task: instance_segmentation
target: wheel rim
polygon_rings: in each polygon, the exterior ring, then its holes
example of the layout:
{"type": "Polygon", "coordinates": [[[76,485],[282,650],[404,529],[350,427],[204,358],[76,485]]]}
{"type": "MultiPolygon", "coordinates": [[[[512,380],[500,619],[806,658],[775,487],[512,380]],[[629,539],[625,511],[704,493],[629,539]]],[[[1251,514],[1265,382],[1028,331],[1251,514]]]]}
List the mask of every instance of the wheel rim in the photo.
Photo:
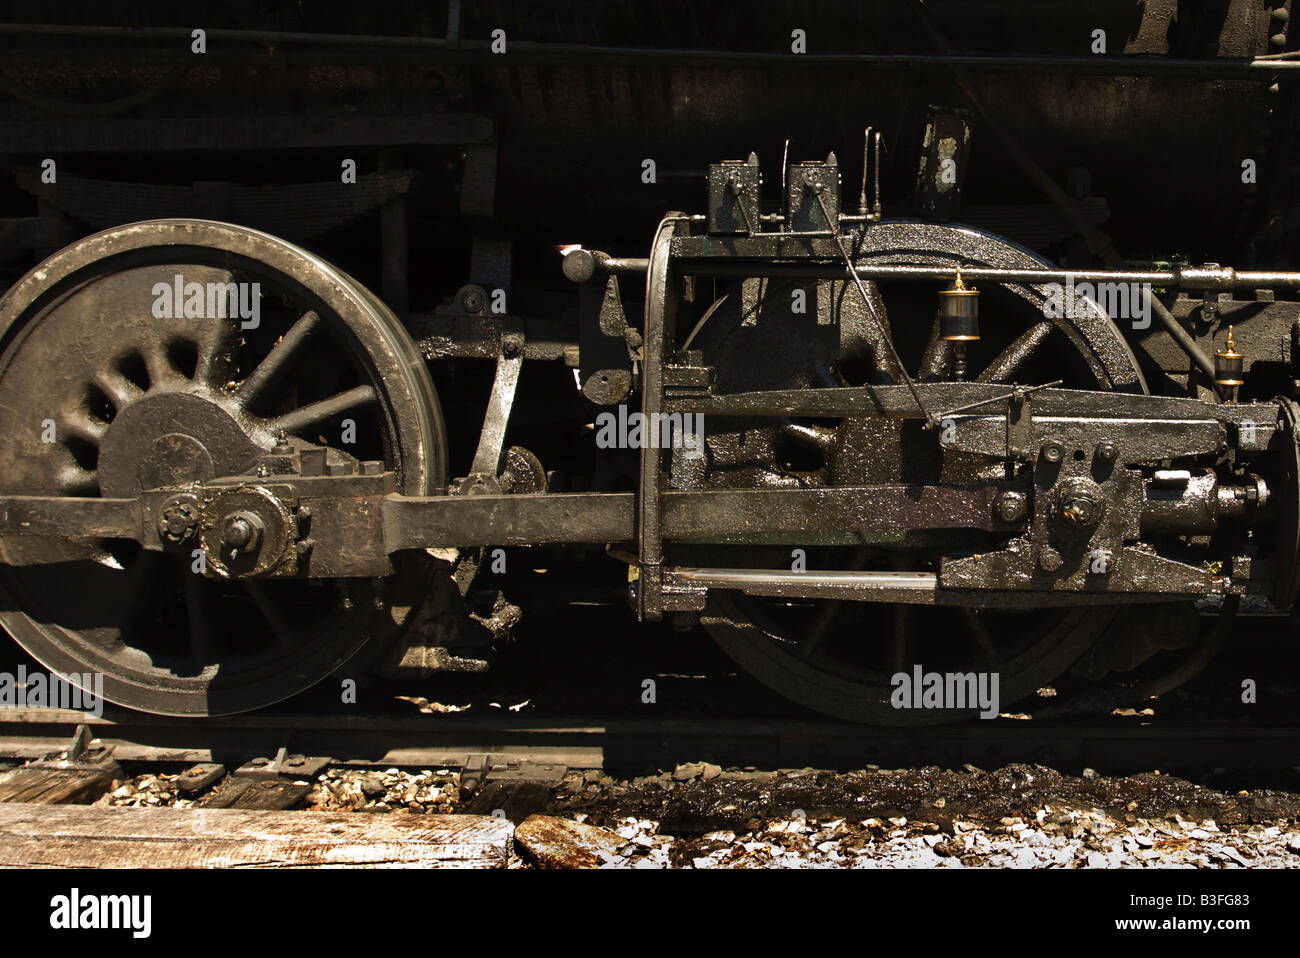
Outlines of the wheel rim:
{"type": "Polygon", "coordinates": [[[891,676],[900,672],[912,678],[916,665],[926,673],[998,673],[998,711],[1053,681],[1086,651],[1114,618],[1114,610],[1074,609],[1056,614],[844,602],[828,626],[822,626],[831,602],[787,603],[783,609],[735,594],[720,594],[712,598],[701,623],[723,650],[760,682],[789,699],[829,716],[880,725],[935,725],[978,716],[980,708],[942,709],[893,708],[891,676]],[[846,668],[844,650],[874,657],[876,661],[846,668]],[[811,643],[816,651],[804,657],[811,643]],[[919,648],[916,637],[927,640],[919,648]]]}
{"type": "MultiPolygon", "coordinates": [[[[385,461],[405,494],[431,494],[445,488],[445,434],[434,388],[417,350],[396,318],[354,280],[295,246],[254,230],[206,221],[162,220],[109,230],[68,247],[28,274],[0,302],[0,446],[11,467],[0,479],[5,494],[134,496],[144,489],[240,473],[283,432],[295,443],[328,446],[337,455],[385,461]],[[241,330],[240,319],[157,316],[155,287],[178,274],[188,283],[259,283],[259,326],[241,330]],[[355,443],[341,442],[344,419],[354,421],[355,443]],[[55,424],[55,442],[42,442],[41,423],[55,424]]],[[[106,699],[134,708],[176,715],[222,714],[259,708],[292,695],[328,675],[366,643],[392,640],[428,584],[420,557],[401,558],[389,580],[321,583],[259,580],[215,582],[192,573],[182,557],[111,541],[84,543],[18,537],[0,542],[5,562],[34,557],[44,564],[0,569],[0,622],[43,666],[64,673],[101,672],[106,699]]]]}
{"type": "MultiPolygon", "coordinates": [[[[921,666],[924,672],[998,672],[1002,708],[1051,682],[1079,658],[1114,618],[1115,609],[984,610],[812,600],[763,599],[730,593],[714,594],[701,623],[725,651],[761,683],[814,710],[845,719],[883,725],[933,724],[974,716],[979,710],[894,709],[891,676],[921,666]]],[[[916,428],[849,419],[833,429],[818,421],[782,420],[776,427],[735,433],[736,423],[714,421],[708,426],[723,434],[705,441],[731,458],[734,469],[709,479],[716,486],[798,487],[896,481],[904,476],[873,471],[887,451],[934,445],[916,428]]],[[[1067,386],[1146,391],[1134,357],[1108,316],[1093,304],[1072,316],[1046,321],[1041,310],[1047,292],[1042,287],[1011,285],[999,289],[999,307],[1016,303],[1029,322],[1021,327],[1013,316],[997,315],[986,326],[983,358],[969,369],[971,380],[1032,384],[1059,377],[1042,369],[1044,358],[1068,360],[1067,386]]],[[[715,306],[691,336],[718,373],[717,391],[844,385],[837,326],[803,329],[784,320],[768,324],[769,335],[788,329],[791,342],[763,340],[763,322],[744,323],[738,309],[715,306]],[[746,347],[768,356],[795,356],[783,384],[761,379],[769,373],[740,355],[746,347]],[[818,333],[826,335],[824,351],[817,353],[818,333]],[[723,382],[729,369],[737,381],[723,382]]],[[[961,227],[889,222],[868,229],[857,254],[859,262],[1028,268],[1046,265],[1026,249],[961,227]]],[[[866,539],[861,547],[806,548],[806,568],[894,568],[925,572],[944,544],[923,534],[903,533],[866,539]]],[[[1001,479],[1000,468],[950,455],[941,461],[906,460],[906,452],[897,455],[906,481],[959,481],[954,464],[976,478],[1001,479]]],[[[737,547],[722,565],[788,569],[791,552],[770,547],[737,547]]],[[[684,565],[720,564],[701,554],[702,545],[675,549],[684,565]]],[[[879,367],[852,383],[889,381],[879,367]]],[[[920,353],[912,374],[930,358],[931,341],[920,353]]],[[[789,302],[789,292],[771,290],[771,300],[789,302]]]]}

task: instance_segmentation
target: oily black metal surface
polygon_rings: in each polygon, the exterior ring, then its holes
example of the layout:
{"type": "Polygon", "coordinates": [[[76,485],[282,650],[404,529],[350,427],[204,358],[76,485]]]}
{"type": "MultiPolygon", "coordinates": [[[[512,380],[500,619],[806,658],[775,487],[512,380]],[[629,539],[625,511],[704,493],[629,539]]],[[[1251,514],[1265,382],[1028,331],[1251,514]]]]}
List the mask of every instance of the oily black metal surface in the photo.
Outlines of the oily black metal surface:
{"type": "MultiPolygon", "coordinates": [[[[299,574],[312,577],[385,574],[388,554],[429,547],[629,542],[633,537],[636,497],[630,493],[471,495],[464,498],[395,495],[392,472],[356,477],[307,477],[283,474],[267,479],[248,477],[210,482],[189,495],[156,490],[136,499],[18,496],[0,497],[0,535],[10,537],[55,537],[81,542],[108,539],[135,540],[145,550],[161,551],[195,536],[218,578],[260,578],[299,574]],[[257,516],[261,543],[238,565],[223,565],[226,528],[214,520],[232,512],[257,516]],[[298,549],[287,568],[277,565],[286,549],[271,553],[269,539],[310,524],[311,549],[298,549]],[[267,521],[281,524],[268,531],[267,521]]],[[[831,488],[669,491],[662,495],[664,531],[675,542],[808,542],[853,544],[862,533],[968,529],[1007,535],[1026,532],[1030,501],[1028,482],[991,482],[967,485],[882,484],[831,488]]],[[[1192,534],[1212,532],[1221,520],[1249,515],[1258,504],[1249,487],[1222,487],[1212,472],[1192,473],[1168,471],[1143,484],[1145,497],[1136,513],[1145,531],[1192,534]]],[[[1093,493],[1076,492],[1071,502],[1093,493]]],[[[41,564],[33,555],[24,564],[41,564]]]]}
{"type": "MultiPolygon", "coordinates": [[[[881,724],[941,723],[947,716],[920,710],[900,710],[891,703],[892,675],[918,664],[972,674],[982,669],[997,672],[1009,696],[1023,696],[1063,672],[1097,638],[1115,614],[1106,608],[1021,611],[1021,622],[986,625],[978,612],[912,608],[906,600],[890,609],[843,602],[878,589],[882,599],[900,599],[905,585],[921,585],[932,595],[933,578],[925,572],[935,550],[916,536],[920,523],[893,535],[877,536],[870,523],[844,523],[829,517],[825,528],[839,528],[858,538],[858,548],[819,557],[818,569],[892,570],[855,576],[857,591],[821,592],[800,582],[800,569],[766,577],[781,582],[771,589],[754,586],[747,580],[762,577],[762,552],[744,557],[730,593],[718,570],[699,570],[704,577],[673,579],[675,608],[703,609],[704,589],[712,587],[701,622],[729,654],[755,677],[786,696],[839,717],[881,724]],[[953,643],[954,627],[967,634],[968,641],[953,643]],[[946,637],[936,648],[929,639],[937,634],[946,637]]],[[[908,343],[897,318],[885,318],[890,298],[875,280],[852,274],[853,284],[816,281],[816,307],[805,319],[793,305],[788,282],[763,289],[729,288],[733,309],[711,309],[690,337],[704,364],[717,370],[718,384],[704,395],[690,394],[668,408],[688,410],[718,394],[725,414],[728,398],[747,393],[757,409],[774,400],[851,394],[877,408],[884,392],[901,397],[893,413],[921,417],[929,428],[941,425],[938,411],[962,406],[962,398],[935,401],[934,386],[912,382],[909,365],[923,378],[951,378],[957,370],[950,344],[939,342],[936,322],[926,342],[912,322],[908,343]]],[[[970,433],[962,416],[942,420],[951,431],[942,445],[938,429],[905,439],[900,420],[827,420],[848,411],[813,400],[802,405],[803,421],[774,406],[779,425],[746,423],[745,399],[732,400],[737,418],[710,419],[706,439],[710,455],[703,476],[674,460],[675,485],[802,486],[914,480],[926,474],[967,482],[1004,476],[1014,432],[1010,407],[1002,418],[1000,442],[957,442],[970,433]]],[[[894,264],[1035,269],[1048,265],[995,237],[937,224],[878,223],[834,244],[849,272],[894,264]]],[[[1054,331],[1069,355],[1044,352],[1032,366],[1036,377],[1066,376],[1093,389],[1146,391],[1136,360],[1107,314],[1087,307],[1057,319],[1054,331]]],[[[761,277],[768,263],[825,260],[833,251],[817,238],[776,234],[735,239],[698,236],[673,241],[687,272],[700,257],[740,263],[761,277]]],[[[1023,383],[1018,367],[1028,359],[1044,318],[1045,285],[1020,285],[1009,275],[1011,327],[973,370],[1023,383]]],[[[1024,518],[1028,499],[1004,503],[1013,519],[1024,518]]]]}
{"type": "MultiPolygon", "coordinates": [[[[886,720],[882,672],[812,652],[842,610],[840,597],[897,599],[909,575],[933,594],[947,588],[973,596],[1025,589],[1197,595],[1269,583],[1234,558],[1235,582],[1126,544],[1146,532],[1213,532],[1221,517],[1250,519],[1266,498],[1265,484],[1222,485],[1212,471],[1182,478],[1178,495],[1161,494],[1177,471],[1142,473],[1168,459],[1219,455],[1231,441],[1239,456],[1267,452],[1277,431],[1275,405],[1224,407],[1198,401],[1109,393],[1144,386],[1122,336],[1094,303],[1067,312],[1055,326],[1079,363],[1064,370],[1076,381],[1091,378],[1100,391],[1000,386],[992,382],[914,382],[908,377],[876,283],[817,287],[815,321],[831,320],[833,338],[805,337],[799,348],[760,347],[743,328],[797,332],[797,321],[767,316],[774,298],[759,291],[739,318],[710,306],[677,353],[676,316],[700,308],[674,268],[674,250],[745,262],[760,275],[765,265],[747,248],[687,246],[688,218],[668,217],[650,261],[641,412],[653,423],[668,408],[787,419],[784,429],[835,451],[815,468],[796,463],[776,440],[743,443],[769,480],[727,470],[727,417],[710,429],[703,474],[689,472],[674,449],[669,492],[661,445],[643,447],[640,495],[499,496],[506,430],[524,352],[520,333],[504,333],[491,401],[472,471],[455,498],[402,496],[346,478],[391,476],[400,492],[431,454],[437,401],[414,379],[413,422],[424,429],[409,448],[386,438],[379,459],[366,462],[292,438],[379,402],[394,389],[381,370],[402,370],[400,329],[384,322],[372,294],[346,286],[377,317],[361,329],[399,337],[397,359],[379,352],[380,379],[356,385],[336,380],[325,397],[268,415],[263,401],[281,385],[289,362],[339,310],[321,297],[288,302],[298,313],[263,359],[224,385],[235,317],[224,317],[214,344],[198,341],[191,371],[173,344],[182,336],[146,328],[123,357],[120,334],[101,338],[107,354],[83,348],[67,392],[74,440],[96,446],[93,457],[64,437],[62,450],[74,462],[51,491],[103,493],[102,509],[69,498],[62,531],[57,500],[13,501],[11,564],[47,568],[67,555],[40,555],[53,530],[56,550],[102,548],[93,535],[129,518],[115,503],[154,488],[132,535],[149,553],[194,540],[216,579],[238,579],[283,646],[297,644],[296,631],[257,578],[388,573],[387,555],[436,546],[630,541],[635,501],[640,552],[636,578],[642,616],[705,610],[711,592],[746,592],[743,601],[714,597],[724,614],[704,618],[743,665],[790,696],[857,719],[886,720]],[[851,589],[824,591],[821,580],[763,572],[761,550],[736,569],[665,570],[665,543],[754,542],[832,541],[837,531],[860,543],[851,589]],[[795,661],[788,660],[789,629],[760,608],[765,595],[815,619],[795,661]],[[909,415],[944,429],[883,455],[862,438],[889,438],[909,415]],[[993,533],[982,547],[958,539],[939,551],[922,534],[931,528],[993,533]],[[861,387],[809,388],[819,380],[849,377],[848,358],[858,362],[861,387]],[[894,565],[893,573],[861,571],[872,552],[894,565]],[[835,426],[789,422],[799,413],[845,420],[835,426]],[[856,293],[862,311],[851,319],[844,306],[856,293]],[[739,334],[734,356],[718,349],[739,334]],[[939,577],[921,570],[938,560],[939,577]],[[198,483],[210,492],[177,492],[198,483]],[[765,388],[735,392],[746,381],[765,388]]],[[[20,284],[13,316],[37,329],[51,313],[29,313],[64,272],[94,263],[102,297],[124,303],[163,274],[148,262],[141,280],[129,255],[166,246],[205,247],[196,234],[227,256],[248,233],[196,221],[169,221],[95,238],[67,253],[74,268],[53,261],[29,292],[20,284]]],[[[1003,276],[1016,298],[1044,313],[1045,288],[1012,282],[1037,275],[1032,256],[977,231],[922,224],[881,222],[856,235],[848,262],[952,263],[953,257],[1023,269],[1003,276]]],[[[978,647],[952,666],[995,665],[1017,697],[1070,664],[1110,620],[1107,610],[1080,608],[1064,612],[1039,610],[1008,649],[997,649],[973,610],[964,612],[978,647]]],[[[1010,378],[1045,339],[1037,320],[992,359],[975,378],[1010,378]]],[[[212,653],[201,636],[213,606],[194,577],[185,577],[192,661],[212,653]]],[[[962,377],[932,332],[919,361],[930,379],[962,377]]],[[[893,611],[893,668],[904,668],[910,655],[905,598],[893,611]]],[[[779,256],[826,257],[806,241],[772,249],[779,256]]],[[[44,655],[83,665],[86,647],[68,653],[57,641],[44,655]]],[[[329,267],[310,261],[301,283],[329,281],[329,267]]],[[[831,209],[814,190],[836,188],[807,174],[823,218],[831,209]]],[[[275,255],[263,248],[251,269],[274,267],[275,255]]],[[[177,667],[153,665],[155,686],[177,667]]],[[[250,670],[266,681],[271,668],[255,661],[250,670]]],[[[38,473],[39,456],[19,454],[38,473]]],[[[57,304],[78,317],[86,306],[57,304]]],[[[229,269],[210,285],[235,281],[229,269]]],[[[132,704],[160,705],[139,694],[132,704]]],[[[100,309],[101,334],[112,326],[100,309]]],[[[123,562],[109,547],[107,565],[123,562]]]]}
{"type": "MultiPolygon", "coordinates": [[[[1212,472],[1181,478],[1182,493],[1151,495],[1171,481],[1129,467],[1224,451],[1230,427],[1238,454],[1267,451],[1275,432],[1276,406],[1221,407],[1198,401],[1085,391],[907,380],[876,285],[838,286],[839,301],[859,295],[858,343],[844,315],[826,349],[813,337],[800,350],[774,348],[726,357],[708,337],[721,319],[725,338],[750,323],[709,308],[686,343],[703,346],[695,365],[667,364],[677,310],[696,308],[672,268],[688,219],[667,218],[651,263],[642,411],[651,421],[668,409],[703,409],[739,417],[803,414],[849,418],[840,425],[779,426],[853,452],[835,454],[835,469],[795,467],[776,442],[744,444],[772,478],[797,477],[794,485],[726,475],[726,420],[710,434],[703,483],[685,474],[674,450],[672,492],[665,491],[661,446],[643,448],[638,591],[644,616],[705,609],[710,591],[744,591],[743,610],[720,598],[726,617],[705,617],[723,636],[780,649],[780,627],[752,625],[758,596],[828,598],[815,612],[813,645],[841,610],[840,597],[903,600],[894,614],[894,667],[905,667],[908,653],[902,579],[914,575],[934,597],[944,588],[974,596],[1024,589],[1069,589],[1146,598],[1160,593],[1196,595],[1242,588],[1236,582],[1126,546],[1143,531],[1201,533],[1215,530],[1220,517],[1250,518],[1267,493],[1263,484],[1222,487],[1212,472]],[[665,593],[663,542],[832,542],[838,532],[869,547],[854,560],[859,571],[872,547],[899,572],[851,574],[851,588],[824,591],[821,576],[781,576],[758,567],[671,572],[665,593]],[[862,438],[912,415],[946,431],[920,439],[928,454],[863,457],[862,438]],[[856,352],[875,364],[862,387],[808,388],[807,363],[822,364],[844,381],[846,355],[856,352]],[[939,552],[941,575],[923,573],[914,564],[935,560],[925,529],[964,529],[994,534],[982,548],[955,542],[939,552]],[[737,376],[747,376],[768,388],[736,394],[737,376]],[[914,481],[938,462],[939,485],[914,481]],[[1104,554],[1103,579],[1083,560],[1104,554]],[[1009,467],[1019,481],[996,481],[1009,467]]],[[[230,393],[213,393],[209,363],[194,359],[199,389],[150,390],[158,376],[144,355],[145,396],[120,393],[105,413],[90,409],[91,425],[104,439],[94,464],[103,473],[63,491],[101,490],[108,496],[95,511],[69,498],[59,542],[95,546],[89,535],[128,518],[114,503],[133,492],[208,482],[214,491],[159,498],[137,515],[134,537],[149,549],[194,537],[216,578],[250,579],[341,572],[388,573],[387,554],[431,546],[631,540],[631,495],[500,497],[497,474],[524,348],[518,332],[503,336],[497,377],[472,474],[453,499],[401,496],[357,486],[347,475],[388,476],[383,460],[356,464],[321,447],[299,448],[289,437],[379,400],[378,385],[357,385],[269,418],[250,412],[321,323],[320,311],[308,308],[230,393]]],[[[995,653],[983,626],[980,659],[1008,668],[1014,694],[1049,679],[1094,638],[1107,613],[1038,611],[1033,645],[1010,653],[995,653]]],[[[980,261],[1016,263],[1019,253],[994,238],[951,227],[883,223],[857,237],[852,259],[951,262],[951,249],[927,254],[924,243],[943,244],[980,261]]],[[[1089,304],[1067,312],[1057,327],[1084,362],[1074,370],[1105,388],[1142,386],[1126,346],[1106,314],[1089,304]]],[[[785,693],[810,700],[813,688],[845,683],[838,714],[880,719],[879,674],[829,661],[777,665],[741,653],[739,659],[763,677],[775,671],[785,693]]],[[[6,524],[21,542],[41,542],[35,532],[59,530],[58,500],[18,501],[6,524]]],[[[990,361],[999,378],[1014,371],[1043,340],[1036,322],[990,361]]],[[[931,377],[960,375],[932,334],[920,361],[931,377]]],[[[276,633],[285,634],[263,585],[248,580],[245,587],[276,633]]],[[[752,299],[753,324],[773,330],[768,296],[752,299]]],[[[144,235],[210,227],[182,221],[136,227],[144,235]]],[[[150,330],[139,348],[168,358],[168,338],[150,330]]],[[[1039,286],[1014,291],[1040,310],[1046,292],[1039,286]]],[[[191,630],[202,624],[199,596],[190,588],[191,630]]],[[[19,546],[12,563],[50,564],[19,546]]],[[[807,243],[780,252],[825,256],[807,243]]],[[[129,290],[129,269],[108,276],[129,290]]],[[[761,274],[764,266],[745,249],[738,251],[761,274]]],[[[708,255],[726,258],[737,250],[715,246],[708,255]]],[[[394,478],[401,483],[407,465],[397,457],[394,478]]],[[[827,318],[819,287],[815,318],[827,318]]]]}

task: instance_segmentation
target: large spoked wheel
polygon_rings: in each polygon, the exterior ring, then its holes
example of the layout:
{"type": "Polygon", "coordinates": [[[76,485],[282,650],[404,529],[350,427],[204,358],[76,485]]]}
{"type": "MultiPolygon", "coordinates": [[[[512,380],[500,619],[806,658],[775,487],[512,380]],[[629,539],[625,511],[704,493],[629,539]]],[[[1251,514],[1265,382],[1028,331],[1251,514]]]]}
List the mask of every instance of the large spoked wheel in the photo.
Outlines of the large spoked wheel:
{"type": "MultiPolygon", "coordinates": [[[[144,490],[245,473],[278,440],[305,447],[327,447],[329,461],[382,460],[408,495],[434,494],[446,488],[446,439],[438,401],[423,359],[402,325],[373,295],[340,271],[291,244],[251,229],[207,221],[159,219],[98,233],[52,256],[14,286],[0,304],[0,490],[15,495],[132,497],[144,490]]],[[[330,674],[368,642],[392,642],[428,588],[427,556],[401,556],[389,580],[215,580],[193,573],[189,549],[174,553],[145,551],[132,541],[15,537],[0,542],[0,624],[45,667],[64,673],[102,672],[106,699],[132,708],[170,715],[216,715],[256,709],[291,696],[330,674]]]]}
{"type": "MultiPolygon", "coordinates": [[[[996,673],[1001,711],[1051,683],[1077,661],[1115,617],[1114,607],[1022,609],[934,607],[716,593],[701,620],[707,631],[740,666],[775,692],[823,714],[879,726],[938,724],[976,716],[979,708],[896,708],[892,702],[897,674],[996,673]]],[[[904,481],[972,481],[1003,478],[1003,465],[976,457],[940,456],[934,435],[895,420],[781,420],[775,425],[716,419],[705,424],[712,487],[790,488],[904,481]]],[[[845,308],[835,324],[819,325],[815,314],[791,314],[789,290],[773,282],[755,307],[730,290],[698,322],[690,343],[717,372],[719,394],[759,389],[876,384],[899,381],[888,352],[866,342],[846,356],[842,323],[863,323],[855,293],[846,285],[838,291],[845,308]]],[[[1135,359],[1109,317],[1093,304],[1071,316],[1048,317],[1042,309],[1049,291],[1037,286],[1008,285],[983,290],[983,339],[969,350],[967,379],[984,382],[1033,385],[1062,378],[1067,388],[1146,390],[1135,359]]],[[[960,227],[884,222],[868,228],[856,252],[859,262],[1028,268],[1046,265],[1031,253],[998,238],[960,227]]],[[[935,289],[882,285],[873,295],[889,335],[916,380],[946,378],[954,374],[951,347],[937,341],[932,321],[935,289]]],[[[935,571],[937,557],[957,544],[953,534],[860,534],[859,544],[834,546],[805,543],[806,568],[935,571]]],[[[681,564],[790,569],[790,548],[725,546],[726,558],[718,561],[718,546],[677,546],[674,557],[681,564]]]]}
{"type": "Polygon", "coordinates": [[[1115,615],[1113,609],[1026,610],[950,608],[811,600],[775,601],[725,593],[714,598],[702,620],[709,633],[736,662],[774,691],[821,713],[857,722],[892,726],[938,724],[978,716],[981,708],[925,708],[921,698],[926,674],[998,675],[996,710],[1005,711],[1040,688],[1051,684],[1094,643],[1115,615]],[[893,675],[908,675],[904,708],[893,707],[893,675]],[[912,693],[917,665],[923,670],[921,688],[912,693]]]}

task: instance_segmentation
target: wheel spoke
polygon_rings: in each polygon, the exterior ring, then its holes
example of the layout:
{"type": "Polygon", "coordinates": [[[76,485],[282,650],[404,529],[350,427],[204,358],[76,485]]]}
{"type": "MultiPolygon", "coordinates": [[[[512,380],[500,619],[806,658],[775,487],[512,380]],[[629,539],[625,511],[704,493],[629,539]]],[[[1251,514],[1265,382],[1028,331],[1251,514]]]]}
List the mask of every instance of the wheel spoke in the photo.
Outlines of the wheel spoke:
{"type": "Polygon", "coordinates": [[[995,667],[1001,666],[1001,659],[997,654],[988,630],[980,619],[977,610],[967,608],[962,611],[967,626],[974,638],[988,664],[995,667]]]}
{"type": "Polygon", "coordinates": [[[823,603],[811,628],[799,645],[798,654],[800,658],[806,661],[810,658],[824,637],[830,625],[842,609],[843,601],[838,599],[832,599],[823,603]]]}
{"type": "Polygon", "coordinates": [[[933,322],[929,339],[924,349],[918,371],[918,380],[931,380],[943,378],[945,368],[950,364],[952,349],[951,343],[939,339],[939,320],[937,315],[933,322]]]}
{"type": "Polygon", "coordinates": [[[299,629],[285,614],[282,608],[275,601],[263,584],[254,580],[241,580],[242,584],[271,628],[277,647],[288,648],[295,644],[299,629]]]}
{"type": "MultiPolygon", "coordinates": [[[[807,661],[815,651],[827,632],[830,626],[843,608],[843,600],[833,599],[823,603],[809,631],[799,644],[798,655],[802,660],[807,661]]],[[[869,556],[869,549],[862,548],[857,550],[849,565],[850,571],[859,571],[864,568],[869,556]]]]}
{"type": "Polygon", "coordinates": [[[119,411],[140,398],[144,395],[144,391],[125,377],[116,372],[101,371],[94,379],[94,383],[108,398],[113,404],[115,409],[119,411]]]}
{"type": "Polygon", "coordinates": [[[99,445],[108,431],[108,425],[83,414],[63,417],[59,424],[59,435],[63,437],[72,436],[94,445],[99,445]]]}
{"type": "Polygon", "coordinates": [[[173,365],[167,354],[166,344],[160,340],[150,340],[141,351],[149,379],[150,389],[157,388],[160,384],[182,382],[185,378],[173,365]]]}
{"type": "Polygon", "coordinates": [[[164,557],[161,552],[141,549],[127,570],[120,594],[120,627],[124,633],[145,613],[151,609],[149,601],[150,593],[158,588],[164,557]]]}
{"type": "Polygon", "coordinates": [[[225,374],[226,358],[233,350],[238,341],[237,326],[232,322],[211,323],[198,343],[198,354],[194,374],[194,381],[200,384],[211,386],[219,386],[224,384],[218,380],[225,374]]]}
{"type": "Polygon", "coordinates": [[[296,409],[269,422],[273,431],[283,430],[291,434],[321,424],[344,412],[378,402],[379,398],[377,390],[373,386],[363,385],[296,409]]]}
{"type": "Polygon", "coordinates": [[[186,602],[189,631],[190,656],[199,668],[211,662],[217,645],[216,618],[217,611],[210,601],[210,585],[201,574],[193,572],[183,564],[180,571],[184,581],[183,588],[186,602]]]}
{"type": "Polygon", "coordinates": [[[74,465],[70,465],[59,470],[56,474],[55,479],[61,493],[71,496],[96,496],[99,492],[97,472],[87,470],[74,465]]]}
{"type": "Polygon", "coordinates": [[[909,644],[908,637],[910,613],[910,607],[905,603],[895,603],[893,610],[893,664],[895,673],[906,671],[909,644]]]}
{"type": "Polygon", "coordinates": [[[868,326],[868,343],[872,352],[873,362],[877,370],[886,373],[893,381],[902,381],[906,376],[906,371],[901,365],[895,363],[892,339],[892,329],[885,304],[877,283],[868,280],[863,283],[869,305],[869,312],[874,314],[877,322],[868,326]]]}
{"type": "Polygon", "coordinates": [[[1049,321],[1043,321],[1032,326],[1003,350],[974,381],[982,383],[1004,382],[1013,376],[1016,372],[1050,334],[1054,327],[1049,321]]]}
{"type": "Polygon", "coordinates": [[[312,333],[319,324],[319,315],[314,311],[308,311],[301,316],[280,339],[237,389],[237,396],[245,406],[249,406],[264,395],[290,367],[295,356],[308,341],[312,333]]]}

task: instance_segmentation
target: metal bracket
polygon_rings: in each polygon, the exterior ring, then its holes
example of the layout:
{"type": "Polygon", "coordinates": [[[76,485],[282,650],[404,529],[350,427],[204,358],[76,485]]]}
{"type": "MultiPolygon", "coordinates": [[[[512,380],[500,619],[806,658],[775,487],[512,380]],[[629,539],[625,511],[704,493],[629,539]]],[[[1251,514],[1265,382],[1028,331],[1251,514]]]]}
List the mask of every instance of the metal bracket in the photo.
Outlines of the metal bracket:
{"type": "Polygon", "coordinates": [[[113,746],[95,745],[96,739],[87,724],[78,724],[67,746],[58,752],[44,754],[39,760],[28,763],[28,767],[67,769],[72,768],[99,768],[114,764],[112,758],[113,746]]]}
{"type": "Polygon", "coordinates": [[[488,755],[479,753],[468,754],[462,766],[460,781],[460,791],[462,797],[466,797],[477,791],[482,785],[490,767],[488,755]]]}
{"type": "Polygon", "coordinates": [[[112,762],[113,746],[93,745],[96,740],[88,724],[78,724],[70,741],[64,750],[47,756],[40,761],[31,764],[36,766],[65,768],[76,767],[102,767],[112,762]]]}
{"type": "MultiPolygon", "coordinates": [[[[652,246],[647,276],[647,289],[644,324],[644,357],[642,381],[642,411],[646,422],[654,422],[663,409],[665,388],[665,367],[675,340],[675,322],[681,286],[672,269],[672,239],[688,231],[688,219],[680,213],[670,213],[660,223],[652,246]]],[[[639,568],[631,586],[640,620],[659,621],[663,616],[662,571],[664,556],[664,539],[662,526],[663,460],[662,452],[655,443],[645,443],[641,451],[640,478],[637,530],[639,568]]]]}
{"type": "Polygon", "coordinates": [[[479,441],[469,475],[459,483],[456,491],[463,495],[493,493],[498,491],[497,478],[501,470],[505,438],[524,358],[524,339],[522,333],[513,332],[503,335],[492,390],[479,441]]]}
{"type": "Polygon", "coordinates": [[[314,779],[326,769],[332,760],[328,757],[289,754],[287,745],[281,745],[274,759],[262,757],[255,758],[241,766],[232,773],[234,777],[253,780],[314,779]]]}
{"type": "Polygon", "coordinates": [[[708,233],[718,235],[752,235],[760,230],[760,201],[762,178],[756,154],[751,153],[746,161],[726,161],[708,166],[708,233]]]}
{"type": "Polygon", "coordinates": [[[72,762],[80,761],[93,739],[89,726],[83,723],[78,725],[69,746],[62,755],[63,759],[72,762]]]}
{"type": "Polygon", "coordinates": [[[613,405],[625,400],[632,387],[632,362],[627,334],[629,330],[623,308],[618,276],[612,273],[599,282],[582,283],[579,292],[580,326],[579,369],[583,395],[597,405],[613,405]]]}
{"type": "Polygon", "coordinates": [[[786,190],[788,230],[797,233],[836,233],[839,229],[840,195],[840,173],[835,155],[831,152],[826,161],[808,161],[791,165],[786,190]]]}

